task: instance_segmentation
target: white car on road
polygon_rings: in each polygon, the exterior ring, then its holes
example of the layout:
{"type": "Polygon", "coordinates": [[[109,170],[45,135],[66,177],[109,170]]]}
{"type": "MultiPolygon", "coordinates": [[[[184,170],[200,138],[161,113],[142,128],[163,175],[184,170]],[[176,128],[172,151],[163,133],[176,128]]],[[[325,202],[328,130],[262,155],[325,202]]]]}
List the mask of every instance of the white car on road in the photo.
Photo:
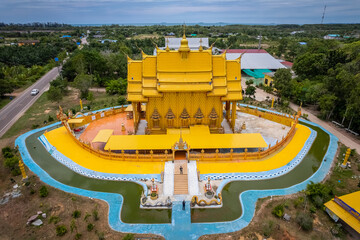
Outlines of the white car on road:
{"type": "Polygon", "coordinates": [[[38,89],[34,89],[31,91],[31,95],[34,96],[38,94],[39,92],[39,90],[38,89]]]}

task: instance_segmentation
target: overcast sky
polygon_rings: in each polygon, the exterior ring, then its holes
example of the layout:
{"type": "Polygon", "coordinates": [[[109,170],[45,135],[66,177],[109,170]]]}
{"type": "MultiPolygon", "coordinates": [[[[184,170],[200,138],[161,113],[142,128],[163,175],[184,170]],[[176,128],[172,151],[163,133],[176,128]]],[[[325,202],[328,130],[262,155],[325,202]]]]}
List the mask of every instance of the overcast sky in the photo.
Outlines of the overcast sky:
{"type": "Polygon", "coordinates": [[[360,0],[237,0],[186,0],[182,1],[172,0],[134,0],[130,1],[122,0],[6,0],[0,0],[0,22],[10,23],[45,22],[55,22],[73,24],[106,24],[113,23],[117,24],[136,23],[194,23],[199,22],[210,23],[223,22],[227,23],[260,24],[287,24],[294,23],[298,24],[315,23],[320,23],[325,3],[327,5],[324,23],[360,23],[360,0]]]}

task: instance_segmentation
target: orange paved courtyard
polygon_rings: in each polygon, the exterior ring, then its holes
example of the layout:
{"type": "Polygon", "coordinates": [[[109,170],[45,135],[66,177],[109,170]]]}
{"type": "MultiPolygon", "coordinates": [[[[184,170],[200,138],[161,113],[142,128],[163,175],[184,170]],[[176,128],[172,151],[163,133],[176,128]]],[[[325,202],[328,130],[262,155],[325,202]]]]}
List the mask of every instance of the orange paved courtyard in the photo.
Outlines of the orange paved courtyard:
{"type": "Polygon", "coordinates": [[[93,140],[100,130],[105,129],[110,129],[114,130],[113,135],[127,135],[129,130],[130,131],[134,132],[134,123],[132,119],[127,119],[126,113],[124,112],[125,113],[121,113],[91,122],[89,125],[81,135],[80,138],[81,140],[86,142],[90,142],[93,140]],[[126,130],[122,132],[122,123],[124,123],[126,130]]]}

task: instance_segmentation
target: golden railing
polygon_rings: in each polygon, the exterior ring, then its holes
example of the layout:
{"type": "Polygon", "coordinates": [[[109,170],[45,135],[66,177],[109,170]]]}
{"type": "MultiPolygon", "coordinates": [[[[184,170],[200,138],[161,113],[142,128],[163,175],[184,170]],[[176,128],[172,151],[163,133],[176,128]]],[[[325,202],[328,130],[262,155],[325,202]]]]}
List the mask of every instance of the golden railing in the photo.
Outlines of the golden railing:
{"type": "MultiPolygon", "coordinates": [[[[300,112],[295,116],[265,112],[247,107],[239,107],[238,110],[242,112],[264,118],[291,127],[285,138],[284,136],[281,141],[276,143],[274,146],[269,145],[268,149],[263,150],[259,148],[257,152],[248,152],[248,149],[240,153],[234,152],[231,148],[229,153],[220,153],[218,148],[214,153],[206,153],[204,149],[199,153],[189,153],[188,159],[200,161],[226,161],[249,160],[261,159],[277,151],[289,142],[296,132],[296,126],[300,112]]],[[[136,150],[135,153],[126,153],[122,149],[120,153],[116,153],[109,151],[103,151],[92,148],[90,144],[78,139],[66,120],[61,121],[74,141],[83,148],[95,155],[105,159],[124,161],[137,161],[141,162],[148,161],[152,162],[173,161],[173,155],[168,150],[164,150],[164,153],[158,154],[159,150],[156,150],[156,155],[152,149],[147,154],[143,154],[136,150]]],[[[78,119],[85,119],[85,122],[88,123],[109,116],[119,113],[124,112],[125,108],[121,107],[122,108],[111,109],[82,117],[78,119]]]]}

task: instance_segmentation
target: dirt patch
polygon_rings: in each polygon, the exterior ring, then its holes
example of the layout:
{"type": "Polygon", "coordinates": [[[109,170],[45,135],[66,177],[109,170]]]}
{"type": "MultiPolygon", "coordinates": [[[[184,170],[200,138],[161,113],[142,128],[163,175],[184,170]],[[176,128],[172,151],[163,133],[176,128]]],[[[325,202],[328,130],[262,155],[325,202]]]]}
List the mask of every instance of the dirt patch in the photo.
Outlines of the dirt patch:
{"type": "MultiPolygon", "coordinates": [[[[11,200],[0,207],[0,239],[49,239],[58,238],[56,235],[56,226],[63,225],[68,229],[63,239],[74,239],[77,233],[82,234],[81,239],[100,239],[100,235],[107,239],[121,239],[127,234],[116,232],[110,228],[108,222],[108,205],[102,201],[63,192],[42,183],[37,177],[30,173],[30,186],[23,185],[20,187],[22,196],[11,200]],[[28,218],[38,212],[36,211],[41,211],[47,214],[46,218],[42,219],[43,225],[39,227],[26,225],[28,218]],[[43,198],[39,197],[39,189],[45,185],[50,193],[47,197],[43,198]],[[73,218],[73,213],[76,210],[81,211],[80,218],[73,218]],[[88,224],[93,224],[95,228],[88,232],[88,224]],[[95,211],[98,215],[98,220],[94,219],[95,211]],[[58,222],[54,222],[57,218],[58,222]]],[[[0,183],[2,191],[1,196],[13,186],[8,179],[0,183]]],[[[149,237],[146,239],[163,239],[162,237],[149,234],[134,234],[134,237],[149,237]]],[[[11,177],[6,171],[2,172],[3,168],[1,163],[0,172],[6,174],[6,179],[11,177]]],[[[21,184],[21,176],[13,177],[18,184],[21,184]]]]}
{"type": "Polygon", "coordinates": [[[51,109],[47,109],[43,112],[46,114],[50,113],[51,111],[51,109]]]}

